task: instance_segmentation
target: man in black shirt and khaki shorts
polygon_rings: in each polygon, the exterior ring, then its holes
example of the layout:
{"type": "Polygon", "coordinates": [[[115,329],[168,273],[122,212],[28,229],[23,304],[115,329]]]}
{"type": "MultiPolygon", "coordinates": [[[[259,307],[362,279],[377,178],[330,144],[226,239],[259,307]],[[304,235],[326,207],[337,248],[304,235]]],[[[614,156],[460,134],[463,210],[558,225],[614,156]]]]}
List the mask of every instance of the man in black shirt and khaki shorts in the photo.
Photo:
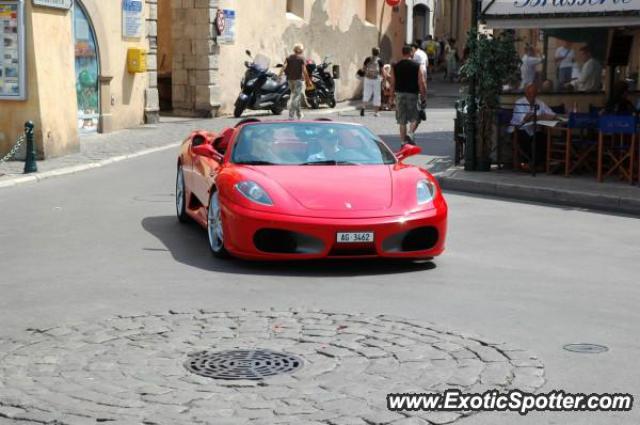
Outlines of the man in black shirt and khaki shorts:
{"type": "Polygon", "coordinates": [[[392,68],[392,89],[395,94],[396,102],[396,119],[399,126],[401,140],[403,145],[406,143],[415,144],[414,135],[416,129],[419,122],[419,118],[420,104],[426,102],[426,88],[424,72],[423,68],[411,58],[412,53],[411,46],[404,46],[402,50],[403,55],[403,59],[394,64],[392,68]],[[407,129],[407,124],[411,125],[407,129]]]}

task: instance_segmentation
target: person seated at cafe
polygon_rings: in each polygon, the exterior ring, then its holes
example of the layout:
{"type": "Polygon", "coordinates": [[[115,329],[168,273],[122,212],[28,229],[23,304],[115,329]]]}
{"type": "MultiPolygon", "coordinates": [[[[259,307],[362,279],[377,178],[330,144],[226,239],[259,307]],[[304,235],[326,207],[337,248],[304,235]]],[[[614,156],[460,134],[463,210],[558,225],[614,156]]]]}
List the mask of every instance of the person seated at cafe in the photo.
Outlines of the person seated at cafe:
{"type": "Polygon", "coordinates": [[[629,84],[624,81],[616,81],[612,89],[612,95],[602,113],[618,115],[632,115],[638,112],[635,106],[630,98],[629,84]]]}
{"type": "Polygon", "coordinates": [[[582,63],[579,76],[578,78],[567,84],[567,88],[571,89],[572,88],[582,92],[591,92],[600,91],[602,87],[602,65],[592,56],[592,52],[590,46],[583,46],[579,51],[578,57],[582,63]]]}
{"type": "Polygon", "coordinates": [[[547,139],[542,129],[535,125],[536,121],[547,120],[553,120],[558,117],[549,106],[541,100],[537,99],[538,91],[537,87],[534,83],[530,83],[525,88],[525,96],[517,100],[514,107],[511,125],[510,132],[516,131],[519,145],[521,150],[530,158],[532,150],[531,148],[535,137],[538,142],[536,149],[536,165],[543,164],[546,157],[546,143],[541,143],[547,139]]]}

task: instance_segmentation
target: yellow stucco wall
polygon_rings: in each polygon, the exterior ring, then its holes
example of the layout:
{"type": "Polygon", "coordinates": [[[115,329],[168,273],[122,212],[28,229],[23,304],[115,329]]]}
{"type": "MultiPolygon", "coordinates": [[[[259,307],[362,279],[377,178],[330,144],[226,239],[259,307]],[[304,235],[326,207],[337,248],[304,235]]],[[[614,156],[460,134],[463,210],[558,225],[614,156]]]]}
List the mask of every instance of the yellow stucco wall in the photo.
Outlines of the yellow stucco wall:
{"type": "MultiPolygon", "coordinates": [[[[26,22],[27,87],[28,95],[27,101],[0,101],[0,154],[8,151],[18,136],[23,133],[24,121],[33,120],[36,125],[36,143],[39,157],[54,157],[78,150],[77,109],[72,11],[67,11],[34,6],[29,2],[25,2],[26,22]]],[[[101,96],[106,97],[101,100],[105,131],[134,126],[144,123],[144,95],[147,73],[130,75],[126,69],[126,56],[128,47],[148,47],[144,34],[139,40],[123,40],[120,1],[82,0],[95,30],[99,52],[101,77],[112,77],[109,83],[102,84],[101,96]]]]}
{"type": "MultiPolygon", "coordinates": [[[[336,83],[337,98],[341,100],[355,97],[361,92],[361,83],[354,75],[374,46],[378,45],[380,11],[384,1],[377,0],[377,26],[365,21],[366,0],[305,0],[303,17],[297,17],[286,13],[286,0],[273,0],[261,2],[230,0],[220,0],[220,8],[236,9],[236,44],[220,46],[218,83],[220,90],[221,113],[230,113],[239,91],[239,83],[245,71],[243,62],[247,59],[244,53],[246,49],[269,56],[272,66],[282,62],[297,41],[305,46],[305,55],[319,62],[325,55],[332,55],[331,62],[341,65],[341,78],[336,83]]],[[[401,7],[398,12],[393,13],[392,8],[386,7],[382,33],[390,38],[396,58],[400,56],[400,49],[404,36],[404,22],[405,8],[401,7]]]]}

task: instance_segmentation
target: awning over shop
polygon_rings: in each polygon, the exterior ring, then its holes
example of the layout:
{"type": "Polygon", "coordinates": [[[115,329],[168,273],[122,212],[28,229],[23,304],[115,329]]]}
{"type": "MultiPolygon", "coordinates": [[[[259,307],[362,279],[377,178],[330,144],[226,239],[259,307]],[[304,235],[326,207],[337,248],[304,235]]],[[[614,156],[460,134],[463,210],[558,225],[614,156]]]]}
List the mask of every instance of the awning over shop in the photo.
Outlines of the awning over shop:
{"type": "Polygon", "coordinates": [[[640,0],[481,0],[481,18],[490,28],[578,28],[640,25],[640,0]]]}

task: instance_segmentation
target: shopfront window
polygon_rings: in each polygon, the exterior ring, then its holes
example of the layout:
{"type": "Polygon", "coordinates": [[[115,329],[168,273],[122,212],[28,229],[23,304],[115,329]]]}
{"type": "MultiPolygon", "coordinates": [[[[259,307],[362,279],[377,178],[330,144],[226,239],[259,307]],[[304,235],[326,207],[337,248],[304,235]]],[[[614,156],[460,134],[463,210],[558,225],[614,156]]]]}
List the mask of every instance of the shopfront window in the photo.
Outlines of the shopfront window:
{"type": "Polygon", "coordinates": [[[80,3],[76,0],[74,8],[75,65],[76,79],[76,89],[78,108],[78,126],[81,132],[93,132],[97,131],[99,115],[99,89],[98,84],[99,68],[96,39],[93,29],[84,9],[80,3]]]}
{"type": "Polygon", "coordinates": [[[536,84],[542,93],[602,93],[606,87],[607,69],[607,42],[609,34],[609,30],[605,28],[592,28],[587,31],[575,29],[557,29],[537,30],[534,35],[527,32],[523,38],[523,31],[516,34],[521,43],[520,47],[522,64],[520,68],[519,83],[516,87],[508,87],[509,91],[522,91],[526,85],[532,83],[536,84]]]}

